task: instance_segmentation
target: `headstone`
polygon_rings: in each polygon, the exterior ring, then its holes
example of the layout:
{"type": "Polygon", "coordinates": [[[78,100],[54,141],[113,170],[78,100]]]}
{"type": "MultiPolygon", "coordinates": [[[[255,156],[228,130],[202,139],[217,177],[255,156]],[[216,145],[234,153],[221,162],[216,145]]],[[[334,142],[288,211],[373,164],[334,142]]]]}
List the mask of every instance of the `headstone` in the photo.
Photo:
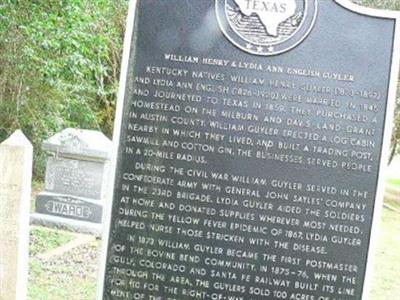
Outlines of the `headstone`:
{"type": "Polygon", "coordinates": [[[360,8],[345,1],[243,0],[190,1],[174,0],[133,1],[129,22],[121,100],[118,106],[115,141],[118,142],[113,202],[105,236],[105,252],[99,290],[99,299],[251,299],[366,300],[368,288],[373,223],[377,218],[383,192],[380,171],[384,166],[389,143],[399,56],[398,15],[360,8]]]}
{"type": "Polygon", "coordinates": [[[0,300],[15,300],[26,299],[27,287],[29,236],[29,221],[32,167],[32,145],[26,138],[21,131],[17,131],[8,139],[0,144],[0,300]]]}
{"type": "Polygon", "coordinates": [[[107,188],[107,183],[111,142],[102,132],[68,128],[50,138],[43,143],[43,148],[48,154],[45,182],[45,191],[39,194],[36,200],[36,212],[32,217],[34,223],[45,224],[66,228],[70,228],[85,232],[99,232],[101,227],[103,207],[107,188]]]}

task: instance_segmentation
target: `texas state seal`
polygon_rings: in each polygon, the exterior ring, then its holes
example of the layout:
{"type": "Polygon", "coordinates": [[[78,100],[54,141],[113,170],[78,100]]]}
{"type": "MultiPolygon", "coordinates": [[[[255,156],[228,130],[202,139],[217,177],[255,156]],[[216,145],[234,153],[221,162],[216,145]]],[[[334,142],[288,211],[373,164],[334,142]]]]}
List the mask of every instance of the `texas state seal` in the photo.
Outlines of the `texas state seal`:
{"type": "Polygon", "coordinates": [[[235,45],[241,49],[252,54],[268,56],[282,53],[290,50],[300,44],[312,30],[317,14],[318,7],[317,0],[216,0],[216,11],[219,24],[225,36],[235,45]]]}

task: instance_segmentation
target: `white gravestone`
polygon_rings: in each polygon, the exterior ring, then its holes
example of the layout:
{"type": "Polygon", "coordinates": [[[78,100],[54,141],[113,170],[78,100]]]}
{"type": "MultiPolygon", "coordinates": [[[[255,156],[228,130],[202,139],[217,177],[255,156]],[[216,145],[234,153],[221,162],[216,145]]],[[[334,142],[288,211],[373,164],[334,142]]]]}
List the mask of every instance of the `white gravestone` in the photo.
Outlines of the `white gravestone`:
{"type": "Polygon", "coordinates": [[[75,129],[69,128],[51,137],[43,143],[43,148],[48,154],[45,182],[45,190],[39,194],[36,200],[36,212],[32,217],[33,223],[92,233],[100,233],[107,180],[109,157],[111,142],[105,135],[98,131],[75,129]]]}
{"type": "Polygon", "coordinates": [[[0,145],[0,300],[21,300],[26,299],[27,287],[29,236],[29,219],[32,169],[32,155],[33,149],[31,144],[21,131],[16,131],[12,136],[0,145]]]}

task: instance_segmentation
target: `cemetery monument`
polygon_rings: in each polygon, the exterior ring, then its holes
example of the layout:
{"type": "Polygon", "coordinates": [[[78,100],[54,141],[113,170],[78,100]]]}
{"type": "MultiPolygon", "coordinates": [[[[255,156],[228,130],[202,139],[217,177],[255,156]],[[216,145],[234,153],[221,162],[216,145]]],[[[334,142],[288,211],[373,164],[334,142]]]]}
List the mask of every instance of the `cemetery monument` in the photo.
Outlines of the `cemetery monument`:
{"type": "Polygon", "coordinates": [[[17,131],[0,145],[0,300],[17,300],[26,299],[27,292],[28,272],[29,232],[29,219],[31,195],[32,159],[33,147],[21,131],[17,131]]]}
{"type": "Polygon", "coordinates": [[[84,232],[101,233],[102,216],[108,181],[111,141],[99,131],[85,130],[68,128],[46,140],[43,144],[43,149],[48,153],[45,182],[45,190],[39,194],[36,200],[36,213],[32,215],[32,221],[37,224],[49,224],[55,226],[74,229],[84,232]]]}
{"type": "Polygon", "coordinates": [[[399,57],[399,14],[360,8],[344,0],[219,0],[213,1],[143,0],[132,2],[128,23],[121,91],[115,133],[113,202],[107,215],[104,255],[98,298],[106,300],[139,299],[223,299],[366,300],[371,267],[370,260],[383,192],[381,173],[385,165],[389,146],[399,57]]]}

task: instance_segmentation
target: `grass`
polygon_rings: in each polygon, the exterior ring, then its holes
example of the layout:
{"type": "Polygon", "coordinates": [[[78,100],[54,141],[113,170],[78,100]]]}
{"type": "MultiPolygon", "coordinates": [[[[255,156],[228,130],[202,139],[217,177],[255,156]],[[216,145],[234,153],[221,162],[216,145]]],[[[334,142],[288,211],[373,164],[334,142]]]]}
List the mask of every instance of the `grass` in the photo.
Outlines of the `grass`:
{"type": "Polygon", "coordinates": [[[352,0],[352,2],[354,2],[360,5],[361,5],[374,8],[383,9],[399,10],[400,8],[400,4],[398,0],[352,0]]]}
{"type": "Polygon", "coordinates": [[[50,273],[43,269],[39,262],[32,262],[30,266],[33,279],[30,283],[28,293],[28,300],[65,300],[69,299],[74,300],[91,300],[95,299],[96,287],[96,280],[92,279],[88,279],[82,280],[73,276],[74,271],[69,268],[55,268],[50,273]]]}
{"type": "MultiPolygon", "coordinates": [[[[66,243],[71,239],[72,235],[64,232],[56,232],[43,228],[32,230],[32,235],[36,242],[30,245],[31,254],[30,265],[30,278],[28,296],[28,300],[63,300],[67,299],[76,300],[91,300],[95,299],[96,287],[95,266],[88,266],[88,259],[85,257],[79,257],[85,254],[68,254],[56,258],[56,263],[51,263],[42,261],[36,258],[36,254],[43,253],[66,243]]],[[[384,208],[382,216],[381,232],[378,241],[378,246],[373,279],[373,285],[370,300],[390,300],[399,299],[400,291],[400,286],[397,281],[400,276],[400,214],[399,214],[384,208]]],[[[98,242],[94,242],[88,246],[88,249],[95,250],[98,246],[98,242]]],[[[95,258],[91,263],[96,263],[95,258]]],[[[84,250],[83,253],[88,252],[84,250]]]]}
{"type": "MultiPolygon", "coordinates": [[[[67,299],[76,300],[92,300],[95,298],[96,286],[96,279],[92,268],[87,267],[90,259],[86,256],[86,249],[81,250],[82,253],[71,253],[71,252],[46,260],[39,258],[37,255],[42,254],[64,245],[76,237],[64,231],[60,231],[50,230],[45,228],[35,227],[31,232],[29,272],[28,300],[63,300],[67,299]]],[[[98,246],[97,241],[85,247],[89,249],[96,251],[98,246]]]]}
{"type": "Polygon", "coordinates": [[[386,180],[386,186],[387,190],[390,189],[391,189],[391,194],[397,194],[397,198],[396,196],[392,196],[390,197],[391,199],[390,200],[388,195],[386,200],[385,198],[385,203],[391,207],[400,211],[400,194],[398,194],[395,190],[400,191],[400,179],[396,178],[390,178],[386,180]],[[397,200],[395,199],[398,198],[397,200]]]}
{"type": "Polygon", "coordinates": [[[31,235],[30,251],[30,255],[34,256],[54,249],[69,242],[69,241],[73,240],[74,236],[66,232],[58,231],[54,230],[50,230],[43,228],[37,227],[32,228],[30,233],[31,235]]]}
{"type": "Polygon", "coordinates": [[[399,201],[391,200],[385,200],[385,204],[389,205],[387,206],[394,209],[400,211],[400,203],[399,201]]]}
{"type": "Polygon", "coordinates": [[[392,179],[388,179],[387,182],[389,185],[393,185],[395,187],[400,188],[400,179],[390,178],[392,179]]]}
{"type": "MultiPolygon", "coordinates": [[[[69,299],[74,300],[91,300],[95,299],[96,290],[96,286],[95,281],[78,281],[71,277],[65,278],[59,281],[59,276],[38,276],[38,278],[44,278],[42,281],[38,280],[33,284],[29,290],[28,300],[65,300],[69,299]],[[55,282],[56,279],[59,282],[55,282]]],[[[68,274],[67,272],[64,273],[68,274]]]]}
{"type": "Polygon", "coordinates": [[[397,213],[384,208],[382,218],[382,222],[378,244],[377,254],[375,262],[375,267],[372,292],[370,298],[372,300],[389,300],[400,299],[400,286],[398,282],[400,275],[400,215],[397,213]]]}
{"type": "MultiPolygon", "coordinates": [[[[95,299],[96,287],[96,278],[86,274],[88,267],[84,257],[80,259],[77,255],[71,257],[71,254],[60,257],[56,257],[53,261],[45,261],[38,258],[38,255],[55,249],[66,244],[74,239],[75,236],[65,231],[57,230],[52,230],[42,227],[32,227],[30,233],[31,237],[29,250],[30,252],[29,271],[28,300],[91,300],[95,299]]],[[[39,192],[44,189],[43,181],[37,180],[33,182],[32,205],[31,211],[34,211],[35,198],[39,192]]],[[[92,249],[97,249],[98,245],[96,243],[88,246],[92,249]]]]}

